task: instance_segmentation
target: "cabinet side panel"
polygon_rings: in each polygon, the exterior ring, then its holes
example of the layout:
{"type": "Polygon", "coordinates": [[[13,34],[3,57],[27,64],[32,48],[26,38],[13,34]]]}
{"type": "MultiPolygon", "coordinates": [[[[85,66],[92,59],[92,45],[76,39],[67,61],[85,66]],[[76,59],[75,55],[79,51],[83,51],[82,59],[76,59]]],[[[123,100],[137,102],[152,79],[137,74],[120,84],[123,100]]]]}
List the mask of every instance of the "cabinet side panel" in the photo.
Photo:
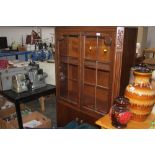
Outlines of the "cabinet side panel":
{"type": "Polygon", "coordinates": [[[112,106],[113,102],[114,98],[115,98],[119,95],[120,85],[121,81],[120,83],[121,75],[122,60],[123,46],[124,32],[124,28],[122,27],[118,27],[117,30],[116,37],[115,50],[115,54],[113,66],[114,67],[113,72],[113,78],[112,91],[111,104],[112,106]]]}
{"type": "Polygon", "coordinates": [[[124,93],[125,89],[129,82],[130,72],[131,66],[132,68],[135,64],[136,54],[136,47],[137,37],[137,33],[138,29],[136,28],[125,28],[124,43],[123,49],[122,64],[121,78],[120,95],[124,95],[124,93]]]}

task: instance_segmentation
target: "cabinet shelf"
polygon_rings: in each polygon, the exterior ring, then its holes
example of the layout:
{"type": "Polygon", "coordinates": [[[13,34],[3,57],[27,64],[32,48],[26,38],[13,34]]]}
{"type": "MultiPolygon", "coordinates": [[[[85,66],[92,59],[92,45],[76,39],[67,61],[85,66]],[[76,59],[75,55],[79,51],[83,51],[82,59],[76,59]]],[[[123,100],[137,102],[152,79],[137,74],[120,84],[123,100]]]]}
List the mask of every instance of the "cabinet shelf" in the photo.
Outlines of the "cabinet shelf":
{"type": "Polygon", "coordinates": [[[104,86],[100,85],[96,85],[95,83],[93,84],[94,83],[84,82],[85,86],[86,85],[97,87],[107,90],[109,90],[109,87],[104,86]]]}
{"type": "Polygon", "coordinates": [[[109,60],[108,61],[104,60],[96,59],[84,58],[85,62],[86,61],[98,62],[96,63],[100,62],[106,64],[111,64],[113,62],[109,60]]]}
{"type": "Polygon", "coordinates": [[[85,82],[84,81],[84,85],[87,85],[95,87],[96,85],[91,83],[85,82]]]}
{"type": "Polygon", "coordinates": [[[111,65],[111,64],[109,61],[108,63],[96,61],[91,61],[85,60],[84,63],[84,67],[86,68],[90,68],[99,70],[110,71],[111,65]]]}
{"type": "Polygon", "coordinates": [[[65,97],[60,96],[60,99],[67,102],[74,104],[74,105],[78,103],[74,101],[72,101],[72,100],[65,97]]]}
{"type": "Polygon", "coordinates": [[[68,57],[68,63],[71,64],[75,65],[79,65],[79,59],[74,57],[68,57]]]}
{"type": "MultiPolygon", "coordinates": [[[[77,105],[77,101],[75,101],[71,99],[68,97],[66,97],[60,96],[60,99],[69,103],[72,103],[73,105],[77,105]]],[[[73,97],[74,97],[74,96],[73,95],[73,97]]]]}
{"type": "Polygon", "coordinates": [[[108,90],[110,89],[107,87],[105,87],[100,85],[97,85],[95,86],[103,89],[108,90]]]}
{"type": "Polygon", "coordinates": [[[61,56],[60,59],[60,63],[64,63],[68,64],[79,65],[79,59],[71,57],[65,56],[61,56]]]}
{"type": "Polygon", "coordinates": [[[105,111],[99,112],[101,111],[97,110],[93,107],[83,106],[83,108],[88,110],[94,113],[101,114],[101,115],[106,114],[108,113],[105,111]]]}
{"type": "Polygon", "coordinates": [[[79,66],[79,63],[73,62],[68,62],[69,65],[72,65],[79,66]]]}
{"type": "Polygon", "coordinates": [[[79,80],[70,78],[68,78],[68,80],[76,82],[79,82],[79,80]]]}
{"type": "Polygon", "coordinates": [[[72,100],[68,99],[68,103],[69,102],[74,105],[78,105],[76,104],[78,103],[72,100]]]}

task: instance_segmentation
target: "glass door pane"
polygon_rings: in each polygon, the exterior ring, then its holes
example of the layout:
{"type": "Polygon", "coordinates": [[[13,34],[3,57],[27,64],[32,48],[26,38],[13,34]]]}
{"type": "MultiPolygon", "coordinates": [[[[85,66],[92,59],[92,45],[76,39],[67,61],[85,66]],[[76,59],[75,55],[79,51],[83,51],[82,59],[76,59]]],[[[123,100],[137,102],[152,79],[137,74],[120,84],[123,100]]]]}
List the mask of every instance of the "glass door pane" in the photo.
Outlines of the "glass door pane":
{"type": "Polygon", "coordinates": [[[86,36],[85,39],[85,58],[88,59],[92,60],[96,60],[97,54],[97,37],[95,36],[86,36]]]}
{"type": "Polygon", "coordinates": [[[59,69],[60,67],[60,73],[59,71],[60,80],[59,78],[60,82],[60,96],[67,99],[68,97],[68,77],[67,79],[68,73],[68,68],[67,63],[65,63],[61,62],[59,69]]]}
{"type": "Polygon", "coordinates": [[[66,51],[68,51],[67,38],[62,38],[64,39],[59,40],[59,44],[58,44],[60,56],[67,56],[68,54],[68,52],[66,51]]]}
{"type": "Polygon", "coordinates": [[[109,109],[108,104],[108,90],[102,89],[104,88],[97,87],[96,90],[96,111],[100,112],[101,113],[107,113],[109,109]]]}
{"type": "Polygon", "coordinates": [[[107,44],[105,44],[105,38],[100,38],[99,36],[98,41],[98,60],[100,61],[109,62],[110,61],[110,57],[111,53],[110,42],[107,46],[107,44]]]}
{"type": "Polygon", "coordinates": [[[76,57],[79,58],[80,54],[80,40],[78,35],[73,35],[68,37],[69,47],[69,54],[68,55],[72,57],[76,57]]]}
{"type": "Polygon", "coordinates": [[[83,100],[82,105],[85,109],[86,108],[94,110],[95,108],[95,87],[90,85],[86,85],[85,83],[83,91],[83,95],[82,100],[83,100]]]}
{"type": "Polygon", "coordinates": [[[97,85],[100,86],[104,87],[105,88],[109,88],[110,72],[102,70],[99,70],[98,68],[97,73],[97,85]]]}
{"type": "Polygon", "coordinates": [[[68,84],[70,84],[68,86],[69,100],[74,102],[71,103],[76,104],[77,104],[79,99],[79,86],[77,81],[75,81],[69,80],[68,84]]]}

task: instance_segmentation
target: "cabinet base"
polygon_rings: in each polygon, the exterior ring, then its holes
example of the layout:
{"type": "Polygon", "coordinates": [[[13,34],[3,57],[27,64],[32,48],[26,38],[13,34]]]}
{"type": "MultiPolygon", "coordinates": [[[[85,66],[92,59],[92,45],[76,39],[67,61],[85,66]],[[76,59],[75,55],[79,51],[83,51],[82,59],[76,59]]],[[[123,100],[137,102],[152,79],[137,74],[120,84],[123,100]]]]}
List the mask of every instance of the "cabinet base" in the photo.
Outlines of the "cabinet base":
{"type": "Polygon", "coordinates": [[[69,123],[70,122],[74,120],[81,122],[85,122],[90,124],[91,125],[96,126],[94,127],[98,128],[100,127],[96,125],[95,122],[98,119],[103,116],[104,115],[102,115],[95,117],[85,113],[79,109],[75,108],[74,108],[66,103],[62,102],[58,102],[57,105],[57,126],[59,127],[63,127],[69,123]]]}

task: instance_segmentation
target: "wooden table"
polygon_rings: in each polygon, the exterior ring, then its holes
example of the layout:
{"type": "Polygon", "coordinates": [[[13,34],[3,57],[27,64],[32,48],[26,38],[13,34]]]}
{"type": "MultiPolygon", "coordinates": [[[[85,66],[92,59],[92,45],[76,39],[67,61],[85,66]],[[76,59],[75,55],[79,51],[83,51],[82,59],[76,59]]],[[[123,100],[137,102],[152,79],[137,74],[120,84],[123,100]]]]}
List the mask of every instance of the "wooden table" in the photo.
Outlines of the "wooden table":
{"type": "MultiPolygon", "coordinates": [[[[143,122],[138,122],[131,120],[129,121],[126,128],[124,129],[145,129],[154,128],[155,130],[155,114],[150,114],[148,118],[143,122]]],[[[116,129],[116,128],[112,126],[110,116],[109,118],[109,114],[106,115],[98,120],[97,119],[96,124],[100,126],[101,128],[110,129],[116,129]]]]}
{"type": "Polygon", "coordinates": [[[146,54],[149,53],[153,54],[153,57],[151,58],[145,58],[143,61],[143,63],[151,65],[155,65],[155,48],[146,48],[145,50],[144,48],[143,54],[144,58],[146,54]]]}
{"type": "Polygon", "coordinates": [[[56,92],[56,87],[53,85],[51,85],[47,84],[46,86],[38,89],[25,92],[19,93],[17,93],[11,90],[1,91],[0,94],[1,94],[15,104],[16,112],[17,113],[17,117],[19,128],[23,128],[22,116],[21,115],[20,105],[21,103],[25,103],[25,104],[29,101],[31,101],[39,98],[41,101],[41,105],[44,104],[44,96],[46,96],[56,92]]]}
{"type": "Polygon", "coordinates": [[[144,55],[147,53],[151,53],[155,54],[155,48],[147,48],[145,49],[144,50],[144,55]]]}

